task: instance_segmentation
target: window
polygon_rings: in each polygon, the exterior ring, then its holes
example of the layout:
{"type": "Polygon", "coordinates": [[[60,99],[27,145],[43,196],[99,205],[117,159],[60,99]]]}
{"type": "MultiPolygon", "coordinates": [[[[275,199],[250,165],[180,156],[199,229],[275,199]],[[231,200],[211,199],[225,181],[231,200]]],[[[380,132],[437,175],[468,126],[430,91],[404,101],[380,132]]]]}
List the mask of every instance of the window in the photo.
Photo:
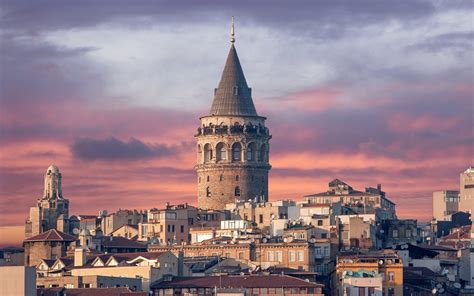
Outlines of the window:
{"type": "Polygon", "coordinates": [[[327,237],[327,233],[321,233],[321,237],[322,239],[326,239],[327,237]]]}
{"type": "Polygon", "coordinates": [[[259,223],[263,223],[263,216],[261,213],[259,216],[259,223]]]}
{"type": "Polygon", "coordinates": [[[297,252],[297,257],[298,261],[304,261],[304,251],[301,250],[297,252]]]}
{"type": "Polygon", "coordinates": [[[168,225],[167,227],[167,231],[170,232],[171,232],[171,225],[168,225]]]}
{"type": "Polygon", "coordinates": [[[216,146],[216,155],[217,161],[221,161],[226,160],[226,148],[224,143],[218,143],[216,146]]]}
{"type": "Polygon", "coordinates": [[[252,161],[256,160],[255,154],[256,152],[256,147],[255,143],[250,143],[247,147],[247,153],[246,151],[247,161],[252,161]]]}
{"type": "Polygon", "coordinates": [[[224,180],[224,176],[222,175],[221,174],[219,180],[222,181],[224,180]]]}
{"type": "Polygon", "coordinates": [[[213,157],[212,148],[210,144],[206,144],[204,147],[204,162],[206,163],[211,161],[213,157]]]}
{"type": "Polygon", "coordinates": [[[392,233],[392,237],[397,238],[398,238],[398,230],[393,230],[392,233]]]}
{"type": "Polygon", "coordinates": [[[296,260],[296,256],[295,251],[289,251],[289,261],[291,262],[295,262],[296,260]]]}
{"type": "Polygon", "coordinates": [[[365,296],[365,289],[367,288],[363,287],[359,287],[358,291],[359,289],[358,294],[361,296],[365,296]]]}
{"type": "Polygon", "coordinates": [[[275,257],[276,261],[280,262],[284,261],[282,259],[283,256],[283,252],[281,251],[276,251],[275,254],[276,256],[275,257]]]}
{"type": "Polygon", "coordinates": [[[241,187],[237,186],[235,188],[235,193],[234,191],[235,195],[234,193],[235,196],[240,196],[241,195],[240,188],[241,187]]]}
{"type": "Polygon", "coordinates": [[[172,232],[175,232],[175,225],[172,225],[172,232]]]}
{"type": "Polygon", "coordinates": [[[206,189],[206,197],[211,197],[211,194],[210,189],[208,186],[206,189]]]}
{"type": "Polygon", "coordinates": [[[180,232],[183,233],[184,233],[184,225],[181,225],[180,228],[180,232]]]}
{"type": "Polygon", "coordinates": [[[273,251],[269,251],[267,254],[268,261],[274,261],[274,253],[273,251]]]}
{"type": "Polygon", "coordinates": [[[267,156],[266,147],[265,145],[262,145],[259,152],[259,160],[263,162],[267,161],[267,157],[265,156],[267,156]]]}
{"type": "Polygon", "coordinates": [[[238,255],[239,260],[240,259],[244,259],[244,252],[239,252],[238,255]]]}
{"type": "Polygon", "coordinates": [[[317,224],[318,226],[322,226],[323,225],[323,221],[322,220],[318,220],[317,224]]]}
{"type": "Polygon", "coordinates": [[[236,175],[235,177],[235,181],[239,181],[239,175],[236,175]]]}
{"type": "Polygon", "coordinates": [[[368,290],[368,296],[374,296],[375,294],[375,288],[373,287],[369,287],[368,290]]]}
{"type": "Polygon", "coordinates": [[[393,282],[394,280],[394,272],[389,272],[388,274],[388,278],[389,282],[393,282]]]}
{"type": "Polygon", "coordinates": [[[235,161],[241,161],[241,147],[240,143],[234,143],[232,147],[232,160],[235,161]]]}
{"type": "Polygon", "coordinates": [[[163,232],[163,225],[160,225],[160,232],[163,232]]]}
{"type": "Polygon", "coordinates": [[[394,290],[394,288],[389,288],[387,289],[388,293],[388,296],[394,296],[395,295],[394,290]]]}
{"type": "Polygon", "coordinates": [[[405,235],[406,233],[406,237],[409,238],[412,236],[411,230],[409,229],[407,229],[405,235]]]}
{"type": "Polygon", "coordinates": [[[207,176],[207,182],[211,181],[210,180],[210,176],[207,176]]]}
{"type": "Polygon", "coordinates": [[[234,95],[238,95],[239,93],[239,88],[236,86],[234,86],[233,89],[233,93],[234,95]]]}

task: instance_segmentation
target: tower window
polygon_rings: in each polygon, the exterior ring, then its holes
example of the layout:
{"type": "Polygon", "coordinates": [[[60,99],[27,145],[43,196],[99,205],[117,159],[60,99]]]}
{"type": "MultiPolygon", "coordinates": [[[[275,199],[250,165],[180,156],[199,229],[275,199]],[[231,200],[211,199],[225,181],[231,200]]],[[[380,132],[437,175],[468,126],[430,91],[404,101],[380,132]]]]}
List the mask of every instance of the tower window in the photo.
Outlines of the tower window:
{"type": "Polygon", "coordinates": [[[235,177],[235,181],[239,181],[239,175],[236,175],[235,177]]]}
{"type": "Polygon", "coordinates": [[[207,187],[206,190],[206,197],[211,197],[211,192],[209,187],[207,187]]]}
{"type": "Polygon", "coordinates": [[[220,181],[223,181],[224,180],[224,176],[222,175],[220,175],[220,181]]]}
{"type": "Polygon", "coordinates": [[[198,180],[199,183],[201,183],[201,177],[199,177],[198,180]]]}
{"type": "Polygon", "coordinates": [[[216,155],[217,161],[226,160],[227,157],[226,156],[227,152],[224,144],[222,143],[218,143],[216,147],[216,155]]]}
{"type": "Polygon", "coordinates": [[[210,176],[207,176],[207,182],[211,181],[210,180],[210,176]]]}
{"type": "Polygon", "coordinates": [[[246,152],[247,160],[248,161],[254,161],[256,158],[256,154],[255,156],[256,150],[255,143],[250,143],[247,148],[247,154],[246,152]]]}
{"type": "Polygon", "coordinates": [[[233,89],[233,93],[234,95],[238,95],[239,93],[239,88],[236,86],[234,86],[233,89]]]}
{"type": "Polygon", "coordinates": [[[240,188],[241,187],[237,186],[235,188],[235,196],[240,196],[241,194],[240,188]]]}
{"type": "Polygon", "coordinates": [[[213,155],[212,148],[210,144],[206,144],[204,147],[204,162],[206,163],[211,161],[213,157],[213,155]]]}
{"type": "Polygon", "coordinates": [[[232,160],[235,161],[241,161],[242,156],[241,155],[241,147],[240,143],[235,143],[232,147],[232,160]]]}

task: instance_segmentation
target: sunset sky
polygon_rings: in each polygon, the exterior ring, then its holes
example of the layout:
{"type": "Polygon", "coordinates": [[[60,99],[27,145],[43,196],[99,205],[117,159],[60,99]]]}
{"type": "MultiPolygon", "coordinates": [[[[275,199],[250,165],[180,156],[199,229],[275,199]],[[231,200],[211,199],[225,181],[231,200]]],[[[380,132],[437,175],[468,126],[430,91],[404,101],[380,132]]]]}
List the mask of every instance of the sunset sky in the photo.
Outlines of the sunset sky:
{"type": "Polygon", "coordinates": [[[236,47],[259,115],[265,116],[272,136],[270,154],[270,200],[289,198],[298,200],[304,195],[324,191],[329,181],[338,177],[359,190],[381,183],[389,198],[396,203],[398,216],[404,218],[431,219],[431,191],[459,188],[459,174],[474,162],[473,108],[474,82],[472,1],[232,1],[169,1],[16,1],[2,1],[0,12],[0,245],[20,243],[23,238],[23,225],[29,209],[42,194],[45,169],[54,162],[63,174],[63,194],[71,201],[71,214],[96,214],[102,209],[113,211],[119,208],[143,209],[163,206],[165,202],[197,204],[196,177],[193,167],[196,159],[194,135],[199,124],[199,117],[208,113],[228,53],[231,16],[236,18],[236,47]]]}

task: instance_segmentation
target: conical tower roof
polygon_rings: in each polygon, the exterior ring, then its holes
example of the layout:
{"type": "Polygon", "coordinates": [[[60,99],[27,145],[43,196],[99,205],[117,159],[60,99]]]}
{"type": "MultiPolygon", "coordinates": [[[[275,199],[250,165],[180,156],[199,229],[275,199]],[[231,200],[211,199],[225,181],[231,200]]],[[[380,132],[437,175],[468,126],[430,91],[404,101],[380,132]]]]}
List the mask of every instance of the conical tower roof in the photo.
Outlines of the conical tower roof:
{"type": "Polygon", "coordinates": [[[236,51],[234,44],[232,43],[220,81],[218,88],[215,89],[215,93],[213,103],[211,108],[210,115],[230,115],[253,116],[257,116],[257,113],[251,97],[251,90],[248,86],[236,51]]]}

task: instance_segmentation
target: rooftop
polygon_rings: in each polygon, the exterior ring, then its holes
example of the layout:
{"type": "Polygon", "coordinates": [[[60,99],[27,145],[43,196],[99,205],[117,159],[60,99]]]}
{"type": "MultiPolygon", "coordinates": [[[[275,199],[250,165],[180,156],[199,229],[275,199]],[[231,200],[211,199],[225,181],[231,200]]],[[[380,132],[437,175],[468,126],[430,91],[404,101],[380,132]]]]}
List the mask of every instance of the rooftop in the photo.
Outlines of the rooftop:
{"type": "Polygon", "coordinates": [[[24,240],[24,242],[31,242],[50,241],[57,241],[72,242],[77,240],[77,238],[76,237],[57,230],[55,229],[51,229],[35,236],[34,236],[24,240]]]}
{"type": "Polygon", "coordinates": [[[291,276],[271,274],[272,275],[227,275],[217,276],[195,277],[178,277],[174,278],[170,281],[161,281],[155,282],[150,286],[154,289],[159,288],[178,288],[182,287],[205,288],[223,287],[224,288],[283,288],[281,287],[290,288],[322,288],[324,285],[309,282],[291,276]]]}

